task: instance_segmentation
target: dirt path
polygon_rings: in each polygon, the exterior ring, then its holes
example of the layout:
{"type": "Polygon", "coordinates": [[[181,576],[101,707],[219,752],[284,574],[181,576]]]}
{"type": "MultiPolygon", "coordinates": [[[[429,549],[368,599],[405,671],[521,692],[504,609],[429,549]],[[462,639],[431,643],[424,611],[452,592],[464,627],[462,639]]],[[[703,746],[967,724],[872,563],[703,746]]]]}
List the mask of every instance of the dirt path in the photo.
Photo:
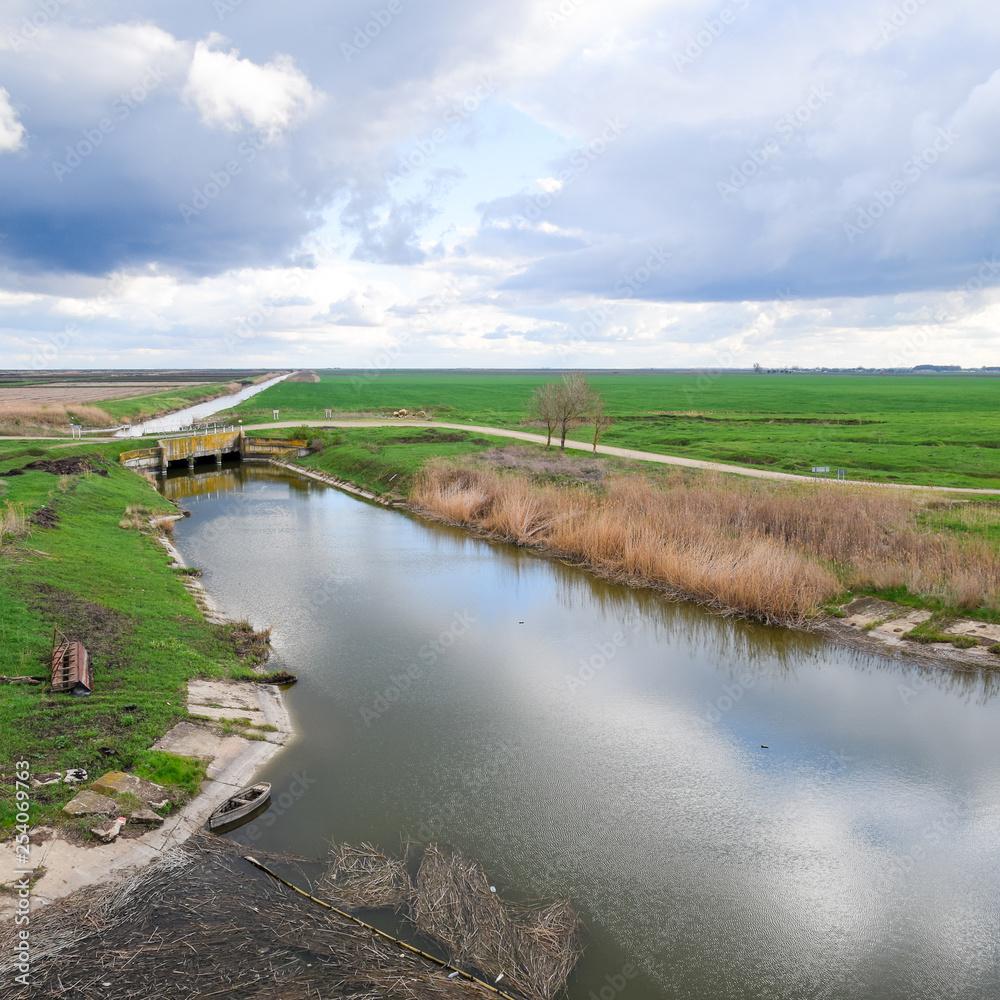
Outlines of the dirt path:
{"type": "MultiPolygon", "coordinates": [[[[545,435],[500,428],[425,420],[394,419],[280,421],[245,426],[243,430],[262,430],[303,426],[320,427],[396,426],[419,427],[430,427],[468,431],[544,445],[547,441],[545,435]]],[[[745,476],[764,479],[810,483],[818,481],[810,476],[765,470],[605,445],[598,445],[596,453],[655,463],[745,476]]],[[[853,485],[864,485],[898,489],[908,489],[979,495],[999,495],[1000,489],[968,488],[846,480],[853,485]]],[[[592,444],[566,440],[566,449],[593,452],[592,444]]]]}

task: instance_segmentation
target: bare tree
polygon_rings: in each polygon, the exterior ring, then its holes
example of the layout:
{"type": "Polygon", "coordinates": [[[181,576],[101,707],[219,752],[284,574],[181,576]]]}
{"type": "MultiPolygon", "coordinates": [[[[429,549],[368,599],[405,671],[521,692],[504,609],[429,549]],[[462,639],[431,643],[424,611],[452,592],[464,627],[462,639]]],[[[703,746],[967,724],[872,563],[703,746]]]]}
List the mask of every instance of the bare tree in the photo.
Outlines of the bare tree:
{"type": "Polygon", "coordinates": [[[547,438],[546,449],[550,448],[552,435],[559,423],[559,402],[558,398],[560,387],[558,383],[550,383],[534,388],[528,414],[545,423],[547,431],[547,438]]]}
{"type": "Polygon", "coordinates": [[[605,414],[603,400],[599,394],[594,394],[595,403],[594,412],[594,431],[593,448],[595,455],[597,452],[597,448],[600,435],[613,423],[614,418],[605,414]]]}
{"type": "Polygon", "coordinates": [[[561,383],[556,383],[558,405],[557,410],[558,425],[560,430],[560,449],[565,451],[565,443],[568,428],[590,414],[594,407],[595,397],[582,373],[563,374],[561,383]]]}

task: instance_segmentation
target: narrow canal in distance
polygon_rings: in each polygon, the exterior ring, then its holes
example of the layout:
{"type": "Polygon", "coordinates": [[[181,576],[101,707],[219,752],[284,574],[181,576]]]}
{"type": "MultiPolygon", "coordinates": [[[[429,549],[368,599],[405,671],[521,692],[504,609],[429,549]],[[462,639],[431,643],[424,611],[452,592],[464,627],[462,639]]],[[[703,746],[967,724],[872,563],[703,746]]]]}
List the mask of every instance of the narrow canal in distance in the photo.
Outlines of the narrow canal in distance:
{"type": "Polygon", "coordinates": [[[331,842],[370,842],[393,854],[407,838],[452,845],[481,862],[503,894],[517,898],[568,894],[585,920],[586,953],[571,983],[571,998],[608,997],[624,966],[639,970],[620,993],[629,1000],[665,997],[902,1000],[1000,997],[1000,703],[997,686],[974,675],[930,671],[838,648],[814,637],[728,620],[645,593],[603,583],[562,564],[363,502],[327,487],[265,467],[240,466],[169,477],[160,488],[194,512],[174,531],[177,545],[224,613],[274,627],[272,666],[298,674],[286,698],[300,737],[263,770],[277,801],[249,836],[260,849],[324,858],[331,842]]]}

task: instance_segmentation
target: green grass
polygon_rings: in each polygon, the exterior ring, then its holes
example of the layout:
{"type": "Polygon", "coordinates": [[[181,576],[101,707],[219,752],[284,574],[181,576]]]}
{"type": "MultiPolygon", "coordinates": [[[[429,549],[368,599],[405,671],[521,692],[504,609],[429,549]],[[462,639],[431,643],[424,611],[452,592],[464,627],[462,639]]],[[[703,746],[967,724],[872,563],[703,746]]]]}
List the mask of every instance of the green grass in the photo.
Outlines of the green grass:
{"type": "MultiPolygon", "coordinates": [[[[845,468],[850,478],[971,487],[1000,487],[1000,379],[986,377],[677,375],[634,373],[588,376],[616,421],[601,440],[607,444],[807,475],[814,464],[845,468]]],[[[366,378],[348,372],[321,372],[320,383],[279,383],[230,412],[245,420],[270,420],[272,408],[281,410],[281,419],[322,419],[326,407],[340,413],[387,414],[397,408],[424,409],[436,419],[511,428],[522,426],[533,387],[559,377],[557,373],[423,372],[389,372],[366,378]]],[[[588,441],[588,428],[582,427],[570,434],[575,440],[588,441]]]]}
{"type": "Polygon", "coordinates": [[[438,456],[447,457],[481,451],[494,446],[508,444],[507,440],[473,433],[406,426],[401,428],[316,429],[290,429],[288,437],[305,437],[313,443],[323,442],[323,450],[298,460],[296,464],[328,473],[349,481],[376,494],[406,496],[413,477],[428,459],[438,456]]]}
{"type": "Polygon", "coordinates": [[[184,388],[176,388],[162,392],[111,400],[102,400],[95,404],[118,420],[132,422],[150,418],[224,395],[230,391],[227,383],[215,383],[184,388]]]}
{"type": "MultiPolygon", "coordinates": [[[[221,676],[240,669],[238,659],[223,631],[206,623],[182,584],[182,577],[169,568],[168,552],[148,533],[118,526],[128,505],[140,504],[153,513],[174,510],[141,476],[114,463],[122,443],[102,448],[89,443],[77,449],[51,448],[50,456],[106,452],[108,479],[92,473],[67,479],[37,470],[3,480],[1,501],[21,502],[29,512],[47,503],[61,519],[54,529],[35,528],[26,539],[4,542],[0,553],[0,674],[48,676],[53,625],[84,641],[93,656],[96,690],[88,699],[48,693],[46,686],[0,685],[0,760],[29,760],[33,772],[83,767],[93,776],[111,770],[164,765],[149,756],[151,743],[186,715],[186,681],[194,675],[221,676]]],[[[74,793],[70,786],[56,785],[35,790],[36,801],[46,809],[58,807],[74,793]]],[[[20,465],[34,456],[13,456],[10,449],[0,455],[0,470],[20,465]]]]}

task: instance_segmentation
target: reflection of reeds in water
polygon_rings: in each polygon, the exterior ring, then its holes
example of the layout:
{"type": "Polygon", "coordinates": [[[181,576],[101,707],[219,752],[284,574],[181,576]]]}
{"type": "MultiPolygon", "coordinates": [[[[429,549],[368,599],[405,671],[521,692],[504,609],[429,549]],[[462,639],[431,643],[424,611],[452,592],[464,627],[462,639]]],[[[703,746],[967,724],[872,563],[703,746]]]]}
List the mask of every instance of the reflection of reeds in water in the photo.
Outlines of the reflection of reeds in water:
{"type": "Polygon", "coordinates": [[[340,845],[325,876],[320,880],[317,891],[330,900],[356,907],[407,909],[409,918],[419,932],[442,947],[455,967],[481,975],[532,1000],[550,1000],[565,991],[568,978],[580,954],[578,938],[579,920],[567,899],[531,904],[515,904],[502,900],[490,886],[488,878],[477,863],[433,845],[426,847],[414,884],[403,861],[390,858],[365,843],[359,847],[340,845]]]}
{"type": "Polygon", "coordinates": [[[656,484],[641,476],[612,478],[602,490],[534,484],[523,476],[467,466],[436,464],[427,469],[413,489],[412,500],[429,515],[475,528],[495,538],[540,548],[584,563],[612,581],[659,587],[673,594],[770,622],[799,623],[814,615],[822,605],[850,587],[906,588],[958,607],[1000,607],[1000,560],[995,546],[981,540],[964,540],[920,528],[914,521],[925,501],[908,492],[876,488],[776,483],[710,475],[691,480],[678,475],[656,484]]]}

